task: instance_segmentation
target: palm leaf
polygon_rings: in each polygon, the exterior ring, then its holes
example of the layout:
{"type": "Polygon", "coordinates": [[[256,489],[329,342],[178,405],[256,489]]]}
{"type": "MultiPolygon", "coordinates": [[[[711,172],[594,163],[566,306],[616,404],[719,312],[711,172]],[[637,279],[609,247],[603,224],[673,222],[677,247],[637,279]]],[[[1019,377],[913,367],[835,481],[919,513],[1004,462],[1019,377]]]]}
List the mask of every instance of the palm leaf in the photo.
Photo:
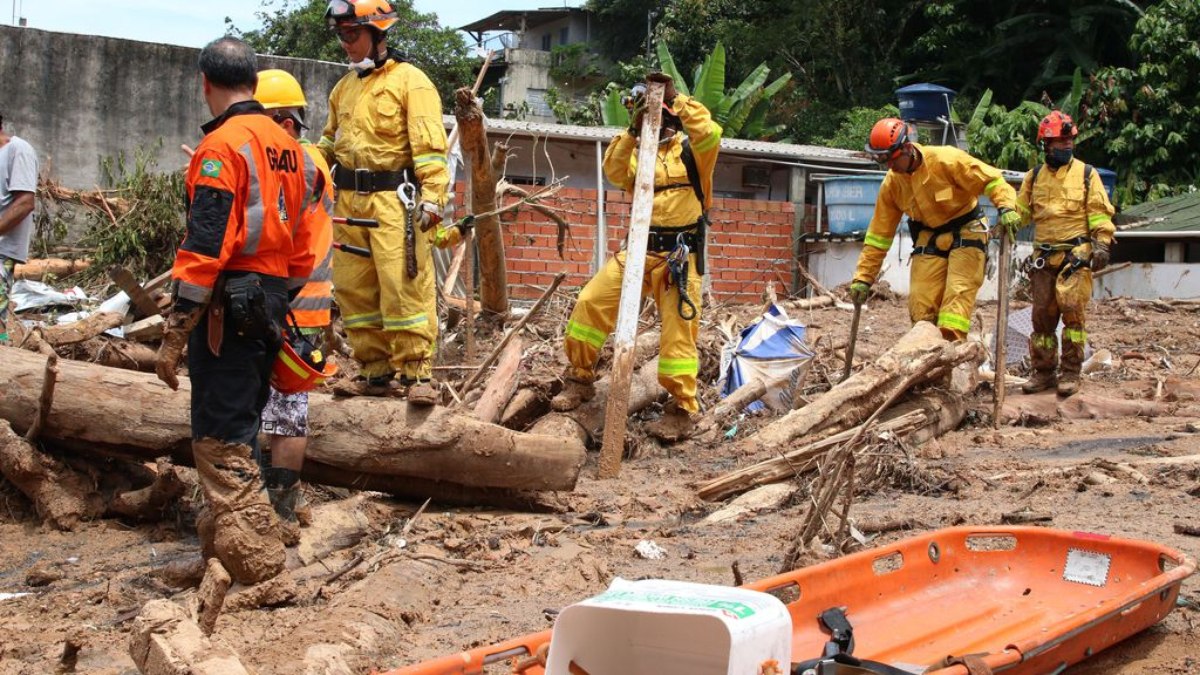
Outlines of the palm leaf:
{"type": "Polygon", "coordinates": [[[741,132],[755,107],[762,100],[763,92],[761,88],[754,90],[746,97],[737,102],[732,110],[723,135],[730,137],[742,137],[741,132]]]}
{"type": "Polygon", "coordinates": [[[769,74],[769,67],[764,63],[760,63],[743,81],[732,94],[735,104],[746,99],[753,91],[758,90],[764,85],[769,74]]]}
{"type": "Polygon", "coordinates": [[[704,65],[697,79],[695,89],[695,98],[711,110],[717,107],[725,95],[725,84],[726,52],[722,43],[718,42],[711,53],[705,59],[704,65]]]}
{"type": "Polygon", "coordinates": [[[629,124],[629,113],[621,101],[622,95],[622,90],[614,88],[608,94],[604,101],[601,111],[603,123],[607,126],[622,127],[627,127],[629,124]]]}
{"type": "Polygon", "coordinates": [[[662,72],[672,77],[677,91],[686,95],[691,95],[686,83],[677,70],[676,65],[665,42],[660,41],[655,44],[660,66],[662,72]]]}
{"type": "Polygon", "coordinates": [[[764,87],[764,98],[769,99],[773,97],[790,81],[792,74],[790,73],[786,73],[764,87]]]}
{"type": "Polygon", "coordinates": [[[972,133],[981,127],[987,112],[990,110],[993,97],[993,91],[989,88],[984,92],[974,110],[968,124],[968,130],[972,133]]]}

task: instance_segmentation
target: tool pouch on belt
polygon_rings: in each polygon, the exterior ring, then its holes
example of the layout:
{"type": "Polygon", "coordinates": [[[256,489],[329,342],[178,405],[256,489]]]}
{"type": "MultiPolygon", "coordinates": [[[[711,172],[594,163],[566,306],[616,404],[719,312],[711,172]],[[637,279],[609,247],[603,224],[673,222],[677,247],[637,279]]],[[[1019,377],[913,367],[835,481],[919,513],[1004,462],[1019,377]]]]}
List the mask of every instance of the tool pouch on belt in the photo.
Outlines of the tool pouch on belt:
{"type": "Polygon", "coordinates": [[[987,256],[987,242],[986,238],[982,241],[962,237],[962,230],[967,226],[983,218],[984,214],[982,208],[977,206],[974,210],[952,219],[937,227],[931,227],[922,222],[909,219],[909,233],[913,243],[912,255],[935,255],[944,258],[948,258],[952,250],[962,247],[979,248],[987,256]],[[952,241],[948,249],[942,249],[938,247],[937,240],[946,234],[952,234],[952,241]],[[929,231],[930,235],[924,247],[918,245],[918,238],[923,231],[929,231]]]}
{"type": "Polygon", "coordinates": [[[261,277],[253,272],[227,279],[225,285],[225,296],[228,314],[227,319],[231,329],[240,336],[252,339],[278,339],[279,331],[268,312],[266,294],[261,277]]]}
{"type": "Polygon", "coordinates": [[[223,300],[225,277],[220,274],[214,286],[213,296],[217,301],[210,302],[207,311],[207,344],[212,355],[219,357],[223,340],[226,309],[223,300]]]}

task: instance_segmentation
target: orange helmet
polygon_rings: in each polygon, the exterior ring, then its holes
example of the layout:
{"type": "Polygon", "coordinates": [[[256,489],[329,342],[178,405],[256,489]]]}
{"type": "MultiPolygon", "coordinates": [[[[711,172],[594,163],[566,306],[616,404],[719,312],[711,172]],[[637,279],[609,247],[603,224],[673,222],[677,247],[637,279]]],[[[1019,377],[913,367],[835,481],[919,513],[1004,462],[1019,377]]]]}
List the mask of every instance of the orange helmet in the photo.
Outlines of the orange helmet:
{"type": "Polygon", "coordinates": [[[897,118],[884,118],[875,123],[871,130],[868,143],[864,148],[878,163],[884,163],[895,157],[896,153],[906,144],[913,142],[917,139],[917,133],[914,127],[897,118]]]}
{"type": "Polygon", "coordinates": [[[1041,120],[1038,128],[1037,141],[1040,143],[1046,140],[1065,137],[1070,138],[1077,136],[1078,132],[1070,116],[1058,110],[1054,110],[1041,120]]]}
{"type": "Polygon", "coordinates": [[[293,333],[292,339],[285,339],[272,366],[270,385],[282,394],[292,394],[311,391],[322,384],[325,379],[336,374],[339,368],[333,363],[325,359],[321,352],[297,334],[293,333]]]}
{"type": "Polygon", "coordinates": [[[372,26],[381,32],[385,32],[398,22],[398,14],[387,0],[330,0],[324,18],[337,26],[372,26]]]}

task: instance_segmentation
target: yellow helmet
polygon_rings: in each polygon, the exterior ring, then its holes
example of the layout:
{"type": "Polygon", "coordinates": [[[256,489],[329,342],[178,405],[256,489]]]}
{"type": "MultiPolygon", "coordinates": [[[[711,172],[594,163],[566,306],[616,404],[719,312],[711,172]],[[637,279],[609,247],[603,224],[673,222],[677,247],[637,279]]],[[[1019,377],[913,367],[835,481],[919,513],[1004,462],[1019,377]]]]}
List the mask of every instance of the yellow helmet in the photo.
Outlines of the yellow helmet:
{"type": "Polygon", "coordinates": [[[277,69],[271,69],[258,72],[258,82],[254,97],[267,110],[286,108],[305,108],[307,104],[303,91],[299,83],[292,75],[285,71],[277,69]]]}

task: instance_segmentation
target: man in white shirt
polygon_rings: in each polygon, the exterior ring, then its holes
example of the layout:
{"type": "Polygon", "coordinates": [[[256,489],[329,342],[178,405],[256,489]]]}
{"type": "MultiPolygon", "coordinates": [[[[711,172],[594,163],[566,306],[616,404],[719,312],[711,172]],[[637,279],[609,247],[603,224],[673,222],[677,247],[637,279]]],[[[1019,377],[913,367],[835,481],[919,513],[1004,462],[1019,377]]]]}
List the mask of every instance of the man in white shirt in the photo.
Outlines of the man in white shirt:
{"type": "Polygon", "coordinates": [[[18,137],[9,134],[4,127],[4,118],[0,114],[0,343],[8,342],[7,327],[9,308],[9,292],[12,285],[16,263],[26,263],[30,240],[34,230],[33,220],[34,199],[37,186],[38,166],[36,153],[29,143],[18,137]]]}

